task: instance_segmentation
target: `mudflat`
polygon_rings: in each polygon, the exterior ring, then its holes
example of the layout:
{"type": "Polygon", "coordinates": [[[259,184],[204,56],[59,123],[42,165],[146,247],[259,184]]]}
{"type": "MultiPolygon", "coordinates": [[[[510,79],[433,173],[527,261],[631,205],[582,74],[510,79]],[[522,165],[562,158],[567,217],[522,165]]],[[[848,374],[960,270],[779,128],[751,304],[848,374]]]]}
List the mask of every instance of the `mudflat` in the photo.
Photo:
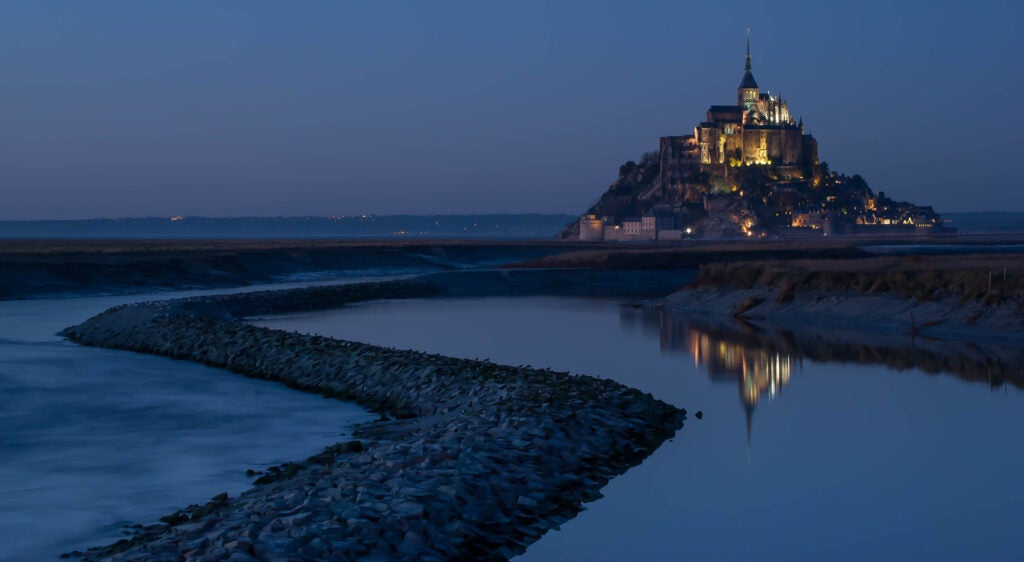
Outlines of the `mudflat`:
{"type": "Polygon", "coordinates": [[[141,292],[156,289],[192,289],[221,288],[287,281],[339,278],[351,275],[389,275],[495,266],[505,263],[530,260],[565,251],[578,245],[547,241],[431,241],[353,240],[6,240],[0,241],[0,300],[38,297],[141,292]]]}
{"type": "Polygon", "coordinates": [[[986,235],[958,235],[923,237],[831,237],[777,240],[689,240],[678,243],[609,243],[587,246],[567,246],[563,252],[516,264],[511,267],[553,267],[616,269],[652,269],[694,267],[708,263],[777,259],[852,259],[893,254],[930,256],[945,255],[969,256],[979,254],[1021,252],[1024,248],[1024,235],[986,235]]]}

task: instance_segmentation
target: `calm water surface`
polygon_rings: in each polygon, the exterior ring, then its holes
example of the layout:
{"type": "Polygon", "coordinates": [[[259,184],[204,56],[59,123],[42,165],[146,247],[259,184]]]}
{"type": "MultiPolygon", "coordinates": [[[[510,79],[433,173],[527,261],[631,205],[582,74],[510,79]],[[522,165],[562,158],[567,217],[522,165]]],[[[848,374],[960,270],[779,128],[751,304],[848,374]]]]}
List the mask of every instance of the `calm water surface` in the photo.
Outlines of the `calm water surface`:
{"type": "Polygon", "coordinates": [[[156,522],[158,517],[226,491],[234,495],[251,486],[245,470],[304,458],[341,439],[355,423],[373,418],[361,408],[189,362],[119,351],[82,347],[62,340],[55,332],[119,303],[184,295],[176,292],[157,295],[52,299],[0,302],[0,561],[54,560],[60,553],[123,539],[124,524],[156,522]]]}
{"type": "Polygon", "coordinates": [[[527,364],[611,378],[647,391],[692,413],[683,430],[640,465],[610,483],[584,513],[532,546],[520,561],[591,560],[1024,560],[1024,541],[1018,532],[1024,516],[1024,450],[1019,432],[1024,425],[1024,394],[1019,389],[910,370],[898,371],[880,365],[821,363],[734,343],[691,328],[684,319],[606,301],[557,298],[489,298],[368,303],[332,311],[265,319],[261,325],[516,365],[527,364]],[[700,422],[691,415],[699,409],[705,414],[700,422]]]}

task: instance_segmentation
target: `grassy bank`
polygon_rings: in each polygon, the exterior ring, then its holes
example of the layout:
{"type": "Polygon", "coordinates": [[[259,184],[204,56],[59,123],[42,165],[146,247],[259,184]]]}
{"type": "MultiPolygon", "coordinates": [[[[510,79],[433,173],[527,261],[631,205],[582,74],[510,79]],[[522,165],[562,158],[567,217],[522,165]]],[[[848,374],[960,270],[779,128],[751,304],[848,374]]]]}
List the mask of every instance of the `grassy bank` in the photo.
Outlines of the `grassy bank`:
{"type": "Polygon", "coordinates": [[[844,260],[826,259],[761,260],[712,263],[702,265],[693,285],[697,287],[729,287],[739,289],[763,288],[774,291],[777,302],[789,302],[797,292],[816,291],[891,295],[923,301],[938,301],[951,298],[966,302],[979,302],[987,305],[1022,304],[1024,300],[1024,256],[1016,254],[877,257],[844,260]]]}

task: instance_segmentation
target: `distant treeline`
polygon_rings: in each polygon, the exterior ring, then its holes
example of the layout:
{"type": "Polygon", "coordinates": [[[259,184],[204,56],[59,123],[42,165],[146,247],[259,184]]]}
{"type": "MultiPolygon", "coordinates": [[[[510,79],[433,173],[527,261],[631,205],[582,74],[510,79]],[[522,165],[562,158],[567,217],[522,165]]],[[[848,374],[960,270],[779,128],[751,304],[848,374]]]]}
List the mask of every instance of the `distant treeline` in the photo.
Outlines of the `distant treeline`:
{"type": "Polygon", "coordinates": [[[149,217],[105,219],[0,221],[0,238],[142,238],[175,239],[227,238],[250,239],[298,238],[446,238],[534,239],[553,238],[569,222],[578,217],[561,214],[482,214],[478,215],[366,215],[323,217],[248,217],[226,218],[196,217],[149,217]]]}

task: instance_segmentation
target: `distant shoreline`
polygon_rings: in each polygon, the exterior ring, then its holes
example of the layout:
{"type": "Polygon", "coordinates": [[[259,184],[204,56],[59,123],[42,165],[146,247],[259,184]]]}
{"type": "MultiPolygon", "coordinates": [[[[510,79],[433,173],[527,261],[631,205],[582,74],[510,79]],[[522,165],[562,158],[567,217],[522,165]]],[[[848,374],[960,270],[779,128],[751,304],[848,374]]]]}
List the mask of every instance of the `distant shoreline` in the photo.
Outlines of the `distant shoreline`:
{"type": "MultiPolygon", "coordinates": [[[[559,213],[373,215],[269,217],[221,217],[179,216],[72,219],[46,219],[0,220],[0,241],[26,239],[100,239],[123,240],[151,239],[172,240],[313,240],[317,239],[357,241],[389,240],[394,241],[485,240],[545,240],[557,238],[567,225],[576,223],[580,215],[559,213]]],[[[942,213],[960,233],[973,234],[1024,233],[1024,211],[942,213]]]]}
{"type": "Polygon", "coordinates": [[[576,219],[574,215],[526,213],[521,214],[409,215],[373,215],[274,217],[207,217],[187,216],[108,218],[68,220],[0,220],[0,239],[49,238],[88,239],[178,239],[184,240],[217,239],[257,240],[280,239],[340,239],[361,240],[380,239],[403,240],[472,239],[481,240],[552,239],[565,225],[576,219]]]}

